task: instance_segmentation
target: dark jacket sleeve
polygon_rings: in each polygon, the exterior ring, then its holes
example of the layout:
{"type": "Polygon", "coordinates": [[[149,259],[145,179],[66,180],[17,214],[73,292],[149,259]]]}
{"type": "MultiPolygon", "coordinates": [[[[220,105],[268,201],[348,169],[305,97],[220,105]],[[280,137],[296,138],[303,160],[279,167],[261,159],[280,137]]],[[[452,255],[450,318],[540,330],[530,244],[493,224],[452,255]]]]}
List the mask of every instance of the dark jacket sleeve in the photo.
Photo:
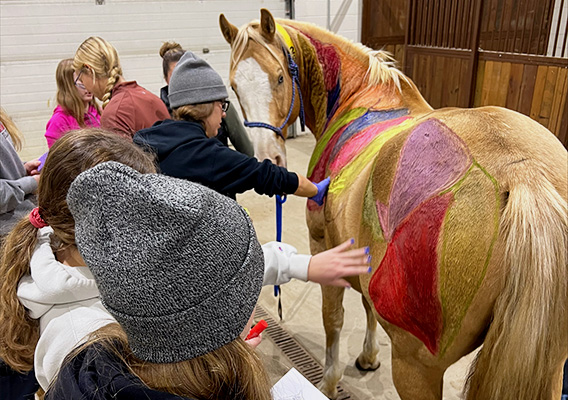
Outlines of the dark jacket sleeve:
{"type": "Polygon", "coordinates": [[[234,151],[230,149],[226,148],[222,151],[218,151],[215,158],[213,167],[216,172],[216,180],[220,187],[220,192],[241,193],[253,188],[258,194],[263,194],[271,196],[277,194],[293,194],[298,188],[299,183],[298,176],[284,168],[278,166],[267,160],[260,162],[256,159],[234,151]]]}
{"type": "Polygon", "coordinates": [[[191,141],[176,148],[172,154],[160,163],[160,169],[165,174],[194,181],[209,187],[221,193],[231,195],[253,189],[258,193],[271,196],[275,194],[292,194],[297,190],[299,182],[296,174],[274,164],[267,160],[260,162],[256,159],[227,148],[215,140],[204,138],[201,140],[191,141]]]}

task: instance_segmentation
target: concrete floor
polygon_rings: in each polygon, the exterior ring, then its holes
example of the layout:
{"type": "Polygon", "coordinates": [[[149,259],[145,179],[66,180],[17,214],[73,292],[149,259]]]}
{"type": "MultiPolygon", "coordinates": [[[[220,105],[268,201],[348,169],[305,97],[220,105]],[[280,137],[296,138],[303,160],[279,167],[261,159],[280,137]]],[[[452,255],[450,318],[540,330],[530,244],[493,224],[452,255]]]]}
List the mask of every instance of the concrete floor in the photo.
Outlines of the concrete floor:
{"type": "MultiPolygon", "coordinates": [[[[353,290],[347,290],[343,303],[346,310],[340,345],[340,356],[344,375],[341,385],[356,399],[381,399],[394,400],[399,398],[393,385],[391,375],[390,342],[385,332],[379,326],[380,359],[381,365],[378,371],[363,373],[356,369],[354,365],[355,360],[361,350],[365,332],[365,317],[360,294],[353,290]]],[[[321,311],[321,292],[318,284],[293,281],[282,287],[283,318],[281,325],[323,366],[325,351],[325,339],[321,311]]],[[[265,243],[276,239],[275,200],[266,196],[260,196],[253,191],[238,196],[239,203],[248,209],[254,223],[260,243],[265,243]]],[[[309,254],[308,232],[305,220],[305,199],[290,195],[283,207],[283,226],[282,241],[293,245],[302,253],[309,254]]],[[[305,175],[315,141],[311,134],[304,134],[287,141],[288,169],[305,175]]],[[[258,349],[262,354],[271,378],[275,383],[292,365],[270,339],[267,334],[258,349]]],[[[462,399],[461,394],[468,366],[474,356],[470,355],[461,360],[446,371],[444,386],[444,400],[462,399]]],[[[273,287],[265,287],[261,293],[259,304],[277,321],[277,299],[273,295],[273,287]]]]}

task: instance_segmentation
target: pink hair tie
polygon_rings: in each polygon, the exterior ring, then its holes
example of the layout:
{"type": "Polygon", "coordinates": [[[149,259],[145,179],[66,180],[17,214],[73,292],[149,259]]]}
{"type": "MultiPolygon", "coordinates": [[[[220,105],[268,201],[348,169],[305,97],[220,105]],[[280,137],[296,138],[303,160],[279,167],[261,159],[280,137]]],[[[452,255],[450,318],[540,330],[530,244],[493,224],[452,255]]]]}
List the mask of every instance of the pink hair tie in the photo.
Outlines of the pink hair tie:
{"type": "Polygon", "coordinates": [[[48,226],[48,224],[44,221],[39,212],[39,207],[35,207],[31,212],[29,216],[29,220],[32,225],[36,228],[39,229],[48,226]]]}

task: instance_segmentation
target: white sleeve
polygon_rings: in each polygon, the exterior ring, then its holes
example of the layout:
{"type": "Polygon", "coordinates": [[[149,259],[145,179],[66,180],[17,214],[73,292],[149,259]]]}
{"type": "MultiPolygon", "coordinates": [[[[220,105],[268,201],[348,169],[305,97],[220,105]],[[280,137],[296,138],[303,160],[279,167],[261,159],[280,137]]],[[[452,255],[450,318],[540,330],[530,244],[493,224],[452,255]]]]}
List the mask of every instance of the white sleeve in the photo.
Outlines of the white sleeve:
{"type": "Polygon", "coordinates": [[[277,285],[287,283],[293,278],[307,281],[308,277],[308,266],[311,256],[302,254],[297,254],[297,249],[290,245],[280,242],[270,242],[261,246],[264,253],[265,267],[263,285],[277,285]]]}

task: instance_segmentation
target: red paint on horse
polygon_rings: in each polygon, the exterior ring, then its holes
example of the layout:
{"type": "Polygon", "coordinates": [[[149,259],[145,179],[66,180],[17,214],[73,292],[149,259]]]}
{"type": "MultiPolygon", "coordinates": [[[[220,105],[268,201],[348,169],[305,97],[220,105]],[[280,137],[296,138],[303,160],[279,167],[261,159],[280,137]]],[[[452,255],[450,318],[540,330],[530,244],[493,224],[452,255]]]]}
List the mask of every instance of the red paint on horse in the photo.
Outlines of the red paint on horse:
{"type": "Polygon", "coordinates": [[[333,45],[325,44],[312,37],[304,32],[302,32],[310,41],[315,48],[319,63],[320,63],[323,69],[324,80],[326,89],[329,92],[335,88],[337,84],[341,65],[341,61],[334,46],[333,45]]]}
{"type": "Polygon", "coordinates": [[[333,148],[341,136],[342,132],[350,125],[348,124],[339,129],[330,139],[322,154],[309,177],[310,181],[317,182],[322,180],[327,177],[327,169],[333,148]]]}
{"type": "Polygon", "coordinates": [[[369,294],[379,315],[389,322],[411,333],[423,342],[432,354],[437,354],[443,326],[442,310],[438,287],[438,255],[437,248],[442,225],[448,208],[453,199],[453,194],[450,192],[443,195],[433,197],[417,207],[397,229],[388,245],[386,253],[379,267],[372,276],[369,286],[369,294]]]}

